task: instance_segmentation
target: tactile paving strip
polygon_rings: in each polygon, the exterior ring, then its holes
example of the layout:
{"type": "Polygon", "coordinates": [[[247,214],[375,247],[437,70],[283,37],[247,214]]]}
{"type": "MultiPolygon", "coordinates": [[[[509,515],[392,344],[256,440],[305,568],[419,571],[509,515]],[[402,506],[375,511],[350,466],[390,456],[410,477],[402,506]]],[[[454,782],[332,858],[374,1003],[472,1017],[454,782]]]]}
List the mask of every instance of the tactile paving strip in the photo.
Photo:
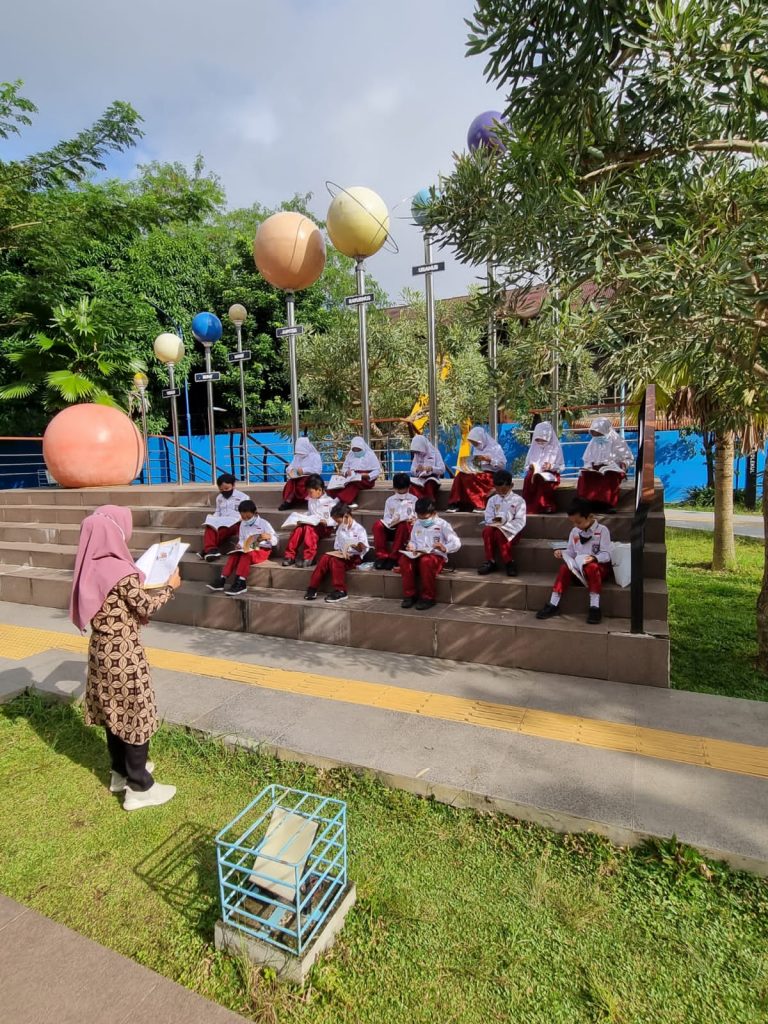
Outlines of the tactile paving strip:
{"type": "MultiPolygon", "coordinates": [[[[146,651],[151,665],[156,668],[205,677],[224,679],[252,686],[426,717],[516,733],[547,740],[565,742],[768,779],[768,748],[712,738],[554,712],[374,683],[331,677],[155,648],[147,647],[146,651]]],[[[84,637],[26,627],[0,625],[0,656],[20,660],[53,649],[86,653],[88,640],[84,637]]]]}

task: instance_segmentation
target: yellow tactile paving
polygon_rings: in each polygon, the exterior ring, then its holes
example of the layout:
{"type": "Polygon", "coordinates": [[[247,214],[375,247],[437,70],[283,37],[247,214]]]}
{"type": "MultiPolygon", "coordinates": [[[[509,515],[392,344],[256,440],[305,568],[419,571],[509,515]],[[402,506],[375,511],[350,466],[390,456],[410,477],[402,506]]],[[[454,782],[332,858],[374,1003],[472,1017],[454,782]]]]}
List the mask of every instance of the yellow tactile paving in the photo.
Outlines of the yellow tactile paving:
{"type": "MultiPolygon", "coordinates": [[[[449,695],[257,665],[206,656],[149,647],[145,649],[153,667],[242,683],[246,685],[451,721],[555,741],[565,742],[764,778],[768,778],[768,748],[687,734],[449,695]]],[[[0,656],[20,660],[54,649],[86,653],[87,638],[27,627],[0,625],[0,656]]]]}

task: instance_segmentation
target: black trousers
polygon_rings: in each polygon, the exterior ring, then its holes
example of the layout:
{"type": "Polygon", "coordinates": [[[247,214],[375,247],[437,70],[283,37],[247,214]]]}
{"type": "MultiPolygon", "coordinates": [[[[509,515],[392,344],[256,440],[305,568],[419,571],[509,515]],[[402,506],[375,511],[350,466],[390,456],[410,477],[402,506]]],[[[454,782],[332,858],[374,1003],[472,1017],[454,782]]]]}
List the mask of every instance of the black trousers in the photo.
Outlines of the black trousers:
{"type": "Polygon", "coordinates": [[[149,746],[148,742],[139,745],[129,744],[114,734],[105,725],[107,744],[110,754],[112,770],[127,778],[127,785],[134,791],[146,791],[153,785],[154,779],[146,767],[149,746]]]}

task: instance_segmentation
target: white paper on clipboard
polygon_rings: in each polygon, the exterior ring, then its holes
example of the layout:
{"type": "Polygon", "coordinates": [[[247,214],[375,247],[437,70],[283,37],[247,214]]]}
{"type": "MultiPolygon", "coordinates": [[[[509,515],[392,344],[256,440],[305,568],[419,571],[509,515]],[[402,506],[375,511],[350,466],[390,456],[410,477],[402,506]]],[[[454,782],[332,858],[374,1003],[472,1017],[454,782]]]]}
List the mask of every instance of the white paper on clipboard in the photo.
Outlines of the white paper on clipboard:
{"type": "Polygon", "coordinates": [[[152,545],[136,561],[136,565],[145,574],[144,589],[153,589],[165,586],[170,578],[176,570],[181,559],[190,546],[181,542],[180,537],[169,541],[161,542],[152,545]]]}

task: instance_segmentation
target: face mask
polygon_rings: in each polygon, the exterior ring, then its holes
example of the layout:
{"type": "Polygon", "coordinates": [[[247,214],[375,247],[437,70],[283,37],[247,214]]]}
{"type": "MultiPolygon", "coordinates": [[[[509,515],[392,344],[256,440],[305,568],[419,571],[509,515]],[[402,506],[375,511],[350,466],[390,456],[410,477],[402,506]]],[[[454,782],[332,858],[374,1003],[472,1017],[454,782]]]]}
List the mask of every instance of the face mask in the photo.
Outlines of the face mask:
{"type": "Polygon", "coordinates": [[[223,489],[221,490],[221,494],[225,497],[230,497],[233,493],[233,488],[228,488],[230,489],[223,489]]]}
{"type": "Polygon", "coordinates": [[[601,435],[593,438],[593,440],[597,445],[601,447],[606,445],[608,440],[606,437],[601,435]]]}
{"type": "Polygon", "coordinates": [[[425,528],[429,528],[433,526],[435,522],[434,518],[430,519],[424,519],[420,520],[421,525],[425,528]]]}
{"type": "Polygon", "coordinates": [[[360,459],[364,457],[365,453],[364,451],[357,451],[353,450],[352,453],[353,457],[357,459],[360,459]]]}

